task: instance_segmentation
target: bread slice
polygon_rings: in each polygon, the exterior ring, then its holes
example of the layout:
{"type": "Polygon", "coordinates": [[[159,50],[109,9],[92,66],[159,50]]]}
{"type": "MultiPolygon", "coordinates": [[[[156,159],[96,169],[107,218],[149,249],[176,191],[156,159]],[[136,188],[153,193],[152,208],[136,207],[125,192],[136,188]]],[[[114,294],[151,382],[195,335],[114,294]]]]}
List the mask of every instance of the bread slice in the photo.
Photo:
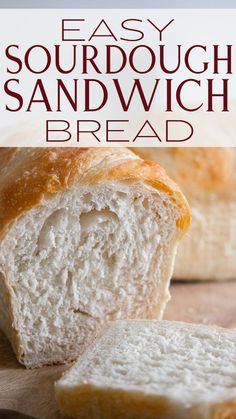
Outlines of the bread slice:
{"type": "Polygon", "coordinates": [[[168,175],[176,181],[186,196],[191,207],[192,219],[191,227],[188,234],[179,247],[174,273],[174,278],[184,280],[212,280],[235,279],[236,275],[236,260],[235,256],[236,246],[236,221],[235,217],[236,205],[236,153],[235,148],[140,148],[135,150],[141,157],[157,162],[164,167],[168,175]]]}
{"type": "Polygon", "coordinates": [[[96,342],[86,350],[82,356],[75,364],[55,385],[56,395],[61,411],[72,418],[81,419],[187,419],[236,419],[236,352],[235,347],[236,331],[213,327],[178,322],[160,321],[115,321],[96,342]]]}
{"type": "Polygon", "coordinates": [[[68,148],[2,149],[0,156],[0,327],[8,336],[20,362],[30,368],[52,363],[60,363],[76,358],[84,346],[106,321],[125,318],[160,318],[169,298],[169,281],[172,273],[176,247],[188,226],[190,217],[188,205],[178,188],[158,165],[145,162],[127,149],[94,148],[90,149],[68,148]]]}

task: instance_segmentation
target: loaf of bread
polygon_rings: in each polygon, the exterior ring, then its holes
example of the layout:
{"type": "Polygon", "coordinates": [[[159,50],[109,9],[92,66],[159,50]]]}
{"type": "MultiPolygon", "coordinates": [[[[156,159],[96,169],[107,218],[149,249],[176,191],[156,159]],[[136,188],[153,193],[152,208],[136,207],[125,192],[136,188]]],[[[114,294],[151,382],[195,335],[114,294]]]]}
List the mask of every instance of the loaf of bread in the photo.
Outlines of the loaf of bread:
{"type": "Polygon", "coordinates": [[[0,326],[10,340],[19,361],[29,368],[54,363],[61,363],[75,358],[105,322],[112,319],[129,318],[161,318],[170,294],[168,290],[177,244],[188,226],[190,217],[188,205],[178,188],[158,165],[145,162],[129,150],[120,148],[113,149],[103,148],[86,149],[72,148],[30,148],[0,150],[0,326]]]}
{"type": "Polygon", "coordinates": [[[55,385],[56,395],[61,411],[70,417],[76,419],[194,419],[236,419],[236,355],[235,348],[236,332],[224,329],[178,322],[158,321],[119,321],[110,326],[99,340],[90,346],[76,363],[55,385]]]}
{"type": "Polygon", "coordinates": [[[236,220],[235,216],[236,206],[236,153],[235,148],[140,148],[134,151],[144,158],[160,163],[165,169],[168,175],[176,181],[188,199],[191,208],[192,218],[191,228],[179,247],[174,272],[174,278],[188,280],[212,280],[235,279],[236,275],[236,220]]]}

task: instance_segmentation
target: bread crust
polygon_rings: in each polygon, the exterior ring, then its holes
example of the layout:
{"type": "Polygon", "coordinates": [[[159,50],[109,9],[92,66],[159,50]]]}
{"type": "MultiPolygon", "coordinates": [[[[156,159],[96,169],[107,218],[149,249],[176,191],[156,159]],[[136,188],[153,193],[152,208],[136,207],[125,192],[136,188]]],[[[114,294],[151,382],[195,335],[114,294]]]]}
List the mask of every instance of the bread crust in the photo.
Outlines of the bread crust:
{"type": "Polygon", "coordinates": [[[234,399],[232,400],[228,400],[222,403],[221,403],[214,408],[212,415],[212,419],[236,419],[236,400],[234,399]]]}
{"type": "Polygon", "coordinates": [[[131,182],[143,181],[157,190],[166,192],[177,204],[181,210],[181,215],[176,224],[183,233],[188,228],[190,221],[190,210],[185,198],[176,184],[170,180],[163,169],[158,165],[152,162],[146,162],[140,159],[127,149],[118,148],[5,148],[0,150],[0,238],[3,239],[11,224],[18,218],[37,205],[46,197],[69,188],[79,180],[82,183],[94,183],[105,180],[117,180],[131,182]]]}
{"type": "Polygon", "coordinates": [[[204,147],[195,148],[189,147],[187,148],[133,148],[134,151],[143,158],[158,161],[165,167],[164,163],[171,159],[172,164],[170,169],[170,164],[165,165],[169,168],[168,174],[185,189],[192,191],[194,194],[194,190],[201,190],[201,192],[212,192],[224,195],[228,193],[229,195],[236,187],[236,176],[235,172],[236,162],[236,153],[235,148],[222,148],[214,147],[210,148],[204,147]]]}

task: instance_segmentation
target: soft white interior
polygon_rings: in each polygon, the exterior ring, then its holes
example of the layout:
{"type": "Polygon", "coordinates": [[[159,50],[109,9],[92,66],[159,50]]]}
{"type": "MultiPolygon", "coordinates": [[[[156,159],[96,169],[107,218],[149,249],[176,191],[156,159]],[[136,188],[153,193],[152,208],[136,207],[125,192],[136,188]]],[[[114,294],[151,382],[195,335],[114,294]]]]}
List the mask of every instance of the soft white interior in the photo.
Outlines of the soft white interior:
{"type": "MultiPolygon", "coordinates": [[[[160,317],[167,301],[169,280],[172,270],[176,244],[176,219],[179,215],[175,206],[167,196],[143,185],[136,186],[107,182],[89,186],[76,186],[65,192],[56,194],[53,198],[45,199],[42,203],[15,222],[1,245],[0,260],[1,271],[6,274],[13,296],[14,318],[14,326],[19,333],[23,359],[26,364],[53,362],[75,357],[92,332],[106,319],[160,317]]],[[[6,325],[1,324],[1,328],[6,329],[6,325]]]]}
{"type": "Polygon", "coordinates": [[[158,396],[163,396],[169,399],[169,404],[173,406],[175,414],[171,418],[207,417],[212,405],[236,397],[236,359],[235,344],[236,332],[232,331],[183,323],[164,321],[160,322],[140,321],[127,322],[123,321],[112,326],[93,347],[92,346],[61,380],[56,385],[58,391],[68,390],[88,384],[95,388],[103,389],[105,394],[106,389],[120,389],[126,392],[158,396]],[[188,411],[199,415],[187,415],[188,411]]]}
{"type": "Polygon", "coordinates": [[[192,197],[188,194],[191,210],[192,220],[189,232],[180,244],[177,255],[174,273],[175,278],[182,279],[220,279],[235,279],[236,275],[236,260],[235,256],[236,252],[236,219],[235,215],[236,209],[236,203],[235,194],[231,194],[230,199],[222,197],[218,197],[214,194],[202,195],[201,199],[198,197],[192,197]]]}

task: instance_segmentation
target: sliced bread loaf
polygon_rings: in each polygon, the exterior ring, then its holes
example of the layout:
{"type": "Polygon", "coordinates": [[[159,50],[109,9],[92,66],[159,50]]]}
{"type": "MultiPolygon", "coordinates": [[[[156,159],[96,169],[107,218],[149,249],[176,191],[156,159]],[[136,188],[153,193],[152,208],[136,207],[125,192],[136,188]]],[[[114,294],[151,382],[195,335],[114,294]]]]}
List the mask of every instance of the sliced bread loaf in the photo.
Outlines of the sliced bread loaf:
{"type": "Polygon", "coordinates": [[[111,325],[102,336],[90,347],[86,351],[70,370],[56,384],[56,395],[62,412],[76,419],[207,419],[236,419],[236,331],[213,327],[176,322],[160,321],[119,321],[111,325]]]}
{"type": "Polygon", "coordinates": [[[109,320],[124,318],[160,318],[169,298],[168,290],[177,244],[189,225],[189,209],[184,197],[177,187],[155,163],[147,163],[128,150],[119,148],[114,149],[102,148],[89,149],[69,148],[33,148],[15,149],[1,149],[0,161],[0,327],[8,336],[20,362],[28,367],[32,367],[74,359],[104,323],[109,320]]]}

